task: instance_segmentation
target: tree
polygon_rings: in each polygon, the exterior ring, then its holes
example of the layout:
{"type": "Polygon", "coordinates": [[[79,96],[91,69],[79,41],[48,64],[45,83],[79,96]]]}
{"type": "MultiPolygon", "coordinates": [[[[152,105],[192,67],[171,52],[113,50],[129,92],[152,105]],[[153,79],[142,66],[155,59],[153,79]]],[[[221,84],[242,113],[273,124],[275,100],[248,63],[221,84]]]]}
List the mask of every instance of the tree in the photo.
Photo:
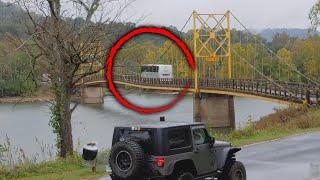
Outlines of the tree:
{"type": "Polygon", "coordinates": [[[25,37],[25,28],[23,24],[19,23],[21,18],[27,18],[24,16],[22,16],[24,13],[22,9],[19,6],[15,5],[10,5],[9,3],[5,3],[1,1],[0,2],[0,16],[1,20],[0,25],[0,38],[1,38],[8,32],[9,32],[13,35],[19,37],[25,37]]]}
{"type": "MultiPolygon", "coordinates": [[[[39,77],[39,73],[38,68],[34,66],[31,62],[25,60],[28,58],[26,53],[18,50],[14,47],[5,38],[0,41],[0,87],[3,91],[4,95],[17,96],[32,95],[35,91],[38,84],[39,77]]],[[[10,36],[8,33],[6,36],[10,36]]]]}
{"type": "Polygon", "coordinates": [[[318,62],[313,58],[308,59],[307,61],[305,61],[304,65],[304,69],[306,73],[306,75],[307,75],[314,78],[317,77],[319,77],[320,75],[320,66],[318,62]]]}
{"type": "Polygon", "coordinates": [[[284,48],[282,48],[277,52],[277,56],[280,57],[278,67],[278,75],[279,79],[283,79],[287,78],[287,80],[290,80],[290,77],[292,73],[294,66],[293,62],[292,53],[288,50],[284,48]],[[284,73],[285,75],[281,74],[284,73]]]}
{"type": "Polygon", "coordinates": [[[311,9],[309,14],[309,18],[311,21],[311,29],[315,32],[316,32],[320,24],[320,0],[318,0],[318,1],[311,9]]]}
{"type": "Polygon", "coordinates": [[[295,41],[293,45],[293,49],[291,49],[291,52],[293,52],[293,61],[295,65],[298,69],[299,70],[305,74],[309,75],[319,80],[319,76],[315,76],[314,72],[316,72],[316,69],[315,71],[313,70],[319,67],[320,67],[320,37],[318,36],[312,36],[307,39],[303,40],[299,40],[295,41]],[[310,67],[313,66],[310,64],[312,64],[316,65],[314,67],[310,67]],[[312,73],[310,72],[308,71],[312,71],[312,73]]]}
{"type": "Polygon", "coordinates": [[[271,43],[273,50],[277,51],[281,49],[282,48],[286,48],[287,45],[290,44],[291,39],[289,35],[285,32],[281,32],[283,33],[278,33],[274,35],[271,43]]]}
{"type": "Polygon", "coordinates": [[[157,62],[157,51],[153,50],[154,49],[149,48],[146,53],[144,60],[144,63],[147,64],[156,64],[157,62]]]}
{"type": "Polygon", "coordinates": [[[27,17],[31,23],[26,23],[27,33],[30,37],[33,43],[24,45],[23,49],[28,53],[30,59],[35,62],[42,60],[43,67],[49,76],[52,84],[51,86],[55,97],[53,103],[51,124],[54,128],[54,132],[58,134],[57,141],[60,156],[65,157],[73,152],[72,128],[71,123],[71,115],[77,106],[77,104],[71,108],[71,96],[76,88],[76,85],[82,78],[100,71],[102,69],[94,69],[94,64],[102,63],[105,49],[112,44],[110,35],[114,36],[115,32],[109,27],[128,5],[126,0],[125,6],[120,6],[119,10],[111,17],[110,11],[104,8],[118,1],[98,0],[20,0],[14,2],[21,6],[26,12],[27,17]],[[77,73],[83,64],[88,64],[92,65],[81,74],[77,73]],[[31,48],[37,48],[37,52],[32,51],[31,48]],[[38,13],[39,17],[34,16],[34,12],[38,13]]]}

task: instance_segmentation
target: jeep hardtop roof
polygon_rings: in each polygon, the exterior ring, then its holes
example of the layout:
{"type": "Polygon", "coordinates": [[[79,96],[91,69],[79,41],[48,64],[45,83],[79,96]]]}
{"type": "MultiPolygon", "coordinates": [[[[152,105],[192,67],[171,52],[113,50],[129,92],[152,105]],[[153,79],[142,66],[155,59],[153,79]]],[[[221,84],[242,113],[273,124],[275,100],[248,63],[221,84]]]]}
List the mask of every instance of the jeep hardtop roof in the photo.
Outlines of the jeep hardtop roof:
{"type": "Polygon", "coordinates": [[[143,128],[157,129],[168,128],[174,127],[187,126],[199,126],[204,125],[204,123],[184,122],[168,122],[170,121],[161,122],[152,120],[152,121],[145,122],[141,123],[135,123],[127,125],[119,126],[115,127],[118,128],[130,128],[134,127],[143,128]]]}

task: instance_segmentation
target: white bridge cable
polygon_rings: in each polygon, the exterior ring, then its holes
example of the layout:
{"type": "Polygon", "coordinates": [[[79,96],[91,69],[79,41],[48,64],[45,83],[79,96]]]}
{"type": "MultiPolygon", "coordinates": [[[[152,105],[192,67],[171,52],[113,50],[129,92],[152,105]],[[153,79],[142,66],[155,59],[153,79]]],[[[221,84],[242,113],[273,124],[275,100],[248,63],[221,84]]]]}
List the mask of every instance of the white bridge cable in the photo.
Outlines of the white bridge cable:
{"type": "MultiPolygon", "coordinates": [[[[282,58],[275,53],[275,52],[265,45],[262,41],[257,38],[255,34],[250,31],[238,18],[231,12],[232,17],[242,26],[245,30],[246,31],[251,34],[253,35],[254,39],[258,41],[261,46],[262,44],[263,48],[264,48],[269,52],[275,56],[278,60],[283,60],[283,58],[282,58]]],[[[312,79],[299,71],[296,66],[291,66],[287,63],[284,61],[286,64],[287,65],[292,68],[292,70],[299,74],[299,75],[303,77],[309,81],[320,87],[320,82],[318,80],[312,79]]]]}

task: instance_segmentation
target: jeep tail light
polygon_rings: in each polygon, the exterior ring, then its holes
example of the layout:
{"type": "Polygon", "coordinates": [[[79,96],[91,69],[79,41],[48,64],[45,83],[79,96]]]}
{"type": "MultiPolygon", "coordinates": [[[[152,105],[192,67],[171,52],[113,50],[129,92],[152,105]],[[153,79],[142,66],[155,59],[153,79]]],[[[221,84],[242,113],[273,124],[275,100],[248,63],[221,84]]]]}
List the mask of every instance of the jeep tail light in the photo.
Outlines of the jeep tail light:
{"type": "Polygon", "coordinates": [[[165,162],[165,161],[164,157],[155,157],[155,162],[158,167],[163,167],[165,162]]]}

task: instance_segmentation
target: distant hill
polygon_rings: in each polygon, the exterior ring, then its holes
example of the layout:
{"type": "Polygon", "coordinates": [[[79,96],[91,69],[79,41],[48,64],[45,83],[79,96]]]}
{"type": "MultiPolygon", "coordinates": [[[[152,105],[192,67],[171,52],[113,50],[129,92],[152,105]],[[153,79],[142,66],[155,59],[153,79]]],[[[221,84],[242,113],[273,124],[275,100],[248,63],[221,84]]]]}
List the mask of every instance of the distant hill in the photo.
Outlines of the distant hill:
{"type": "Polygon", "coordinates": [[[288,28],[276,28],[272,29],[266,29],[258,31],[259,30],[253,30],[258,34],[268,41],[272,41],[273,36],[278,33],[286,32],[290,37],[302,39],[302,38],[306,38],[308,35],[308,29],[289,28],[288,28]]]}
{"type": "Polygon", "coordinates": [[[0,38],[2,38],[5,33],[8,32],[9,32],[15,36],[20,37],[24,37],[25,35],[25,26],[20,22],[24,22],[20,19],[21,17],[26,18],[24,11],[19,6],[12,4],[5,3],[1,1],[0,2],[0,20],[1,18],[0,25],[0,38]]]}
{"type": "MultiPolygon", "coordinates": [[[[0,20],[1,18],[0,25],[0,39],[7,33],[9,33],[17,37],[23,38],[27,38],[25,22],[30,23],[31,23],[25,11],[19,6],[15,4],[12,4],[6,3],[0,0],[0,20]]],[[[130,29],[131,29],[136,26],[134,25],[136,24],[128,22],[126,23],[119,22],[115,22],[113,23],[107,24],[105,28],[108,30],[112,29],[117,33],[111,34],[108,36],[112,37],[111,41],[116,41],[112,39],[117,39],[118,35],[122,35],[125,33],[130,29]]],[[[32,16],[34,16],[36,20],[39,19],[39,21],[42,17],[43,16],[33,13],[32,12],[32,16]]],[[[77,24],[77,22],[82,23],[80,22],[84,20],[81,18],[75,18],[74,20],[77,24]]]]}
{"type": "MultiPolygon", "coordinates": [[[[26,32],[24,24],[20,23],[26,21],[26,19],[20,19],[23,18],[27,18],[22,8],[16,5],[3,2],[0,0],[0,40],[5,33],[9,32],[15,36],[23,38],[26,37],[25,31],[26,32]]],[[[251,29],[250,31],[260,35],[263,38],[270,42],[271,42],[273,37],[276,33],[280,33],[285,32],[290,36],[296,38],[306,38],[308,34],[308,29],[288,28],[270,28],[268,29],[259,30],[255,29],[251,29]]],[[[118,29],[117,33],[118,32],[124,32],[118,34],[122,34],[135,27],[135,24],[129,22],[127,23],[119,23],[108,24],[114,28],[118,29]]],[[[152,36],[156,43],[160,45],[164,42],[165,38],[159,36],[159,37],[152,36]]],[[[166,27],[172,30],[175,34],[179,35],[183,34],[184,35],[188,35],[181,32],[173,26],[166,27]]],[[[146,35],[138,39],[142,40],[150,38],[151,35],[146,35]]]]}

